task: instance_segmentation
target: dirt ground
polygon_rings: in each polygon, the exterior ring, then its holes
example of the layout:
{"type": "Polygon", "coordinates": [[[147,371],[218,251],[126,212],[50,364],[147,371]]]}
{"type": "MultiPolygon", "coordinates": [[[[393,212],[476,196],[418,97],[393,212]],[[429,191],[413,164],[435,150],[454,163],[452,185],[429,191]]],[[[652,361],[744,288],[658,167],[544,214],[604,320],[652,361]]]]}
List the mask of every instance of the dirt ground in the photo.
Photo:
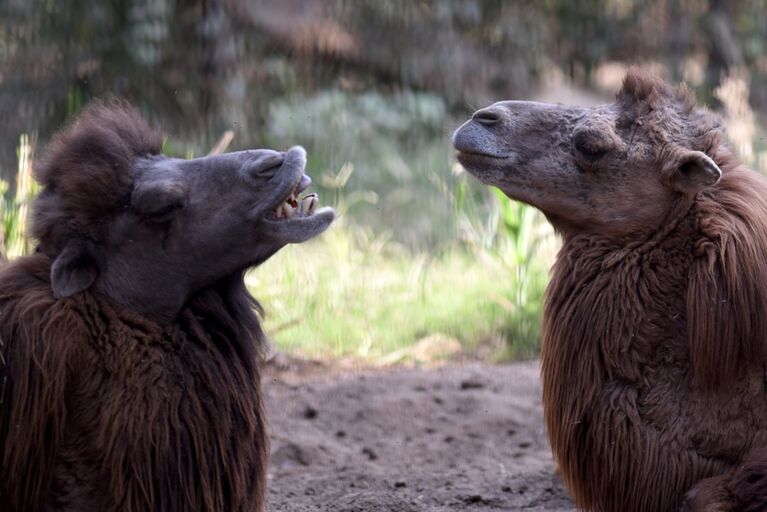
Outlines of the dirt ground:
{"type": "Polygon", "coordinates": [[[433,511],[571,511],[574,507],[554,469],[543,425],[537,362],[498,366],[475,364],[428,369],[329,371],[318,368],[297,371],[285,365],[280,369],[271,364],[264,379],[272,442],[272,456],[269,477],[269,511],[398,512],[433,511]]]}

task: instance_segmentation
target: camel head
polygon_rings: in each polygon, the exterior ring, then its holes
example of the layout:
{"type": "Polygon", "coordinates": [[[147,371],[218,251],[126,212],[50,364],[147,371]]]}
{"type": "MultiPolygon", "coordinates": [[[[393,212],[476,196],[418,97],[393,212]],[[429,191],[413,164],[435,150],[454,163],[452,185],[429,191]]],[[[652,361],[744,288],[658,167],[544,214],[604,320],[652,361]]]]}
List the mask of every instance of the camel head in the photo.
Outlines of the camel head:
{"type": "Polygon", "coordinates": [[[160,154],[162,138],[129,106],[119,103],[106,103],[90,107],[52,142],[46,157],[34,172],[44,188],[34,204],[33,231],[41,250],[52,258],[51,279],[54,296],[66,297],[90,288],[150,317],[172,318],[191,295],[261,263],[287,244],[304,242],[325,230],[336,216],[331,208],[318,208],[318,196],[304,193],[312,180],[305,174],[306,156],[304,149],[296,146],[286,152],[263,149],[242,151],[190,159],[169,158],[160,154]]]}
{"type": "Polygon", "coordinates": [[[706,110],[696,108],[689,92],[683,88],[672,88],[659,79],[631,70],[613,103],[589,108],[523,101],[502,101],[478,111],[454,133],[453,142],[460,163],[482,182],[499,188],[509,197],[529,204],[541,210],[558,230],[565,233],[597,233],[618,238],[655,230],[675,207],[689,203],[695,194],[718,183],[722,173],[713,155],[706,152],[716,147],[721,130],[718,118],[706,110]]]}

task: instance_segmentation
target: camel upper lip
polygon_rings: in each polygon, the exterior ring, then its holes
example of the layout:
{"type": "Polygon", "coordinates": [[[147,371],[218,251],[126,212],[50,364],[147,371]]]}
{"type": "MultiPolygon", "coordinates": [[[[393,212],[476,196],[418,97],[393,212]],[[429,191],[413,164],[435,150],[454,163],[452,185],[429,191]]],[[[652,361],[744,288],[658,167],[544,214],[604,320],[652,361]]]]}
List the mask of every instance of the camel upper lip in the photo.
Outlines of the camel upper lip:
{"type": "Polygon", "coordinates": [[[290,188],[288,193],[284,196],[278,204],[280,204],[284,202],[293,196],[298,197],[299,194],[303,192],[311,185],[312,181],[309,176],[302,172],[295,180],[290,188]]]}
{"type": "Polygon", "coordinates": [[[299,179],[295,189],[294,194],[300,194],[308,188],[312,182],[311,178],[307,174],[302,174],[299,179]]]}
{"type": "Polygon", "coordinates": [[[476,122],[470,119],[460,127],[453,133],[452,140],[452,145],[457,152],[459,157],[480,157],[496,159],[505,159],[510,155],[499,152],[501,147],[499,140],[476,122]]]}
{"type": "Polygon", "coordinates": [[[509,157],[509,155],[505,155],[489,153],[473,149],[462,149],[456,148],[457,154],[458,157],[465,156],[474,156],[490,158],[495,159],[505,159],[509,157]]]}

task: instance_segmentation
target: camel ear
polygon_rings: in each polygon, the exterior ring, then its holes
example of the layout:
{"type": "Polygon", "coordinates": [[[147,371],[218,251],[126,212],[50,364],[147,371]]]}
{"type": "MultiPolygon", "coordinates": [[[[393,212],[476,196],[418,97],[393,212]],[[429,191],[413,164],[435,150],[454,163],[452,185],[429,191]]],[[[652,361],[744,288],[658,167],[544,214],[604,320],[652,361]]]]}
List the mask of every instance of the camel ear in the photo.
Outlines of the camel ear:
{"type": "Polygon", "coordinates": [[[69,242],[53,262],[51,269],[51,279],[54,296],[58,298],[68,297],[89,288],[97,278],[98,272],[95,262],[88,253],[83,243],[74,240],[69,242]]]}
{"type": "Polygon", "coordinates": [[[672,171],[671,178],[671,184],[673,188],[680,192],[692,194],[696,193],[717,183],[722,175],[722,171],[714,161],[707,155],[700,151],[690,151],[683,156],[672,171]]]}

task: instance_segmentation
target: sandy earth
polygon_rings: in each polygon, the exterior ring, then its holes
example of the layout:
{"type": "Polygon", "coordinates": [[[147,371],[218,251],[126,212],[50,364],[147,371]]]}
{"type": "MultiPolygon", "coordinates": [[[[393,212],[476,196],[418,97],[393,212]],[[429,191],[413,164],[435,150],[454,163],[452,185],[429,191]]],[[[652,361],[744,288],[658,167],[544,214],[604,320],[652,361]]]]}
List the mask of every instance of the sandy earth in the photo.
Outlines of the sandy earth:
{"type": "Polygon", "coordinates": [[[269,511],[399,512],[432,511],[570,511],[574,508],[554,470],[543,427],[537,362],[498,366],[475,364],[424,370],[368,370],[348,372],[308,371],[268,368],[264,383],[272,438],[272,456],[269,477],[269,511]]]}

